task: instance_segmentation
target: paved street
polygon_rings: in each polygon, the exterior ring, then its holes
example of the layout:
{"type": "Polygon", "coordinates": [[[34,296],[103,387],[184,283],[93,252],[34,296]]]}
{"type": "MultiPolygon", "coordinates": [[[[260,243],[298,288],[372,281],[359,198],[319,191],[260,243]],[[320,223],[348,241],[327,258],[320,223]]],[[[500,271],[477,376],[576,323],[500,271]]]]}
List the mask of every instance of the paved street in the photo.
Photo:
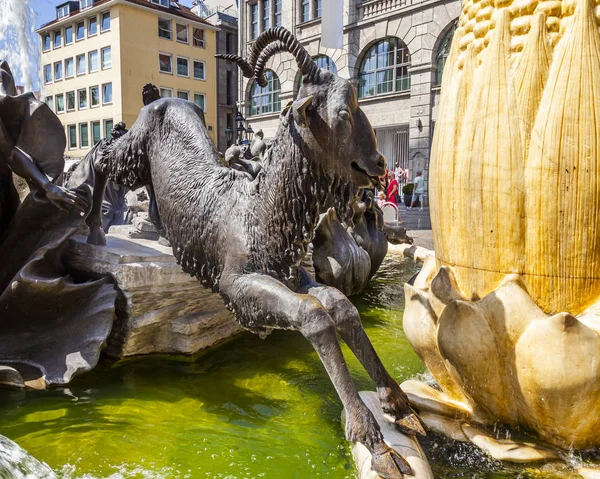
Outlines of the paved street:
{"type": "Polygon", "coordinates": [[[424,208],[424,211],[420,211],[416,208],[410,211],[407,210],[403,203],[399,207],[399,211],[404,227],[408,230],[431,230],[431,224],[429,212],[429,208],[424,208]]]}

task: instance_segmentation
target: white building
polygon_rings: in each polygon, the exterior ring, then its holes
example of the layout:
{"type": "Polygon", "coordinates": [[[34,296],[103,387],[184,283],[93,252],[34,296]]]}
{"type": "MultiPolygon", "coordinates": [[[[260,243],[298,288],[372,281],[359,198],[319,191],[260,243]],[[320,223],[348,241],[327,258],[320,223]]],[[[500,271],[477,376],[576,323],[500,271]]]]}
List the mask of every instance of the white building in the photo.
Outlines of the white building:
{"type": "MultiPolygon", "coordinates": [[[[411,179],[416,170],[423,170],[427,185],[431,139],[435,124],[441,76],[461,7],[461,0],[344,0],[344,47],[340,49],[326,49],[321,44],[321,9],[323,0],[240,0],[239,10],[240,22],[240,50],[247,53],[253,41],[265,28],[281,25],[293,32],[321,67],[333,70],[340,76],[351,80],[357,87],[361,107],[370,120],[377,134],[380,151],[386,156],[389,168],[401,167],[411,169],[411,179]]],[[[276,132],[280,108],[295,97],[301,80],[295,62],[289,54],[281,53],[268,62],[271,80],[268,87],[262,89],[255,83],[244,78],[239,91],[239,108],[255,131],[261,127],[268,138],[276,132]]]]}

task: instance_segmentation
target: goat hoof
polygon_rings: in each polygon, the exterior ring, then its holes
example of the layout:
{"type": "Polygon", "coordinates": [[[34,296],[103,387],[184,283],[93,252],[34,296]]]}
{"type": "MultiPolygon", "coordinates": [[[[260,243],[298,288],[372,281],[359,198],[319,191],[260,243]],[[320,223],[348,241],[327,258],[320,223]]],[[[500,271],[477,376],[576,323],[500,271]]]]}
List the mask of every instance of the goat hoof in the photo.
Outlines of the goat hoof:
{"type": "Polygon", "coordinates": [[[396,428],[401,432],[405,434],[413,436],[417,435],[426,436],[425,428],[422,422],[418,416],[415,412],[412,412],[395,421],[396,428]]]}
{"type": "Polygon", "coordinates": [[[372,454],[372,460],[371,464],[373,469],[384,479],[401,479],[405,475],[413,475],[414,473],[411,467],[405,459],[395,450],[385,445],[385,449],[381,452],[372,454]]]}
{"type": "Polygon", "coordinates": [[[102,246],[106,245],[106,240],[104,231],[99,227],[91,227],[90,232],[88,236],[87,243],[89,244],[102,246]]]}

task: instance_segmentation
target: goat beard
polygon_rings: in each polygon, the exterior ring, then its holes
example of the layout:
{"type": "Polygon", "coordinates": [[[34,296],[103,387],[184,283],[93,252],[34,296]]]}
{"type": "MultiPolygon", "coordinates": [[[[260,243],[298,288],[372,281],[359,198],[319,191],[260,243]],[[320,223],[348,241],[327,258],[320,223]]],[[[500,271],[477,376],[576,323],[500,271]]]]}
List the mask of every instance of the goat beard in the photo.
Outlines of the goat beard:
{"type": "Polygon", "coordinates": [[[354,226],[353,220],[354,214],[354,205],[359,199],[358,194],[360,190],[354,183],[340,178],[341,179],[334,180],[330,190],[333,197],[335,210],[339,220],[343,223],[345,227],[350,227],[354,226]]]}

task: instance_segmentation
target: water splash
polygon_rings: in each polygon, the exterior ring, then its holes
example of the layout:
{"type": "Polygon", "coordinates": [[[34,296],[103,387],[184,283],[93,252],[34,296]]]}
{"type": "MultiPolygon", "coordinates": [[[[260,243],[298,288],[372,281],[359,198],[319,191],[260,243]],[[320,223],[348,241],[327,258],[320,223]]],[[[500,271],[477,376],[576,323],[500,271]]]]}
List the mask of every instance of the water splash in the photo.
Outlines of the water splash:
{"type": "Polygon", "coordinates": [[[57,479],[57,477],[47,465],[38,461],[29,454],[14,442],[5,437],[0,436],[0,477],[14,479],[57,479]]]}
{"type": "Polygon", "coordinates": [[[39,42],[35,33],[35,25],[36,13],[32,6],[31,0],[0,0],[0,59],[4,59],[8,62],[15,77],[16,82],[23,85],[26,91],[33,91],[39,84],[39,42]]]}

